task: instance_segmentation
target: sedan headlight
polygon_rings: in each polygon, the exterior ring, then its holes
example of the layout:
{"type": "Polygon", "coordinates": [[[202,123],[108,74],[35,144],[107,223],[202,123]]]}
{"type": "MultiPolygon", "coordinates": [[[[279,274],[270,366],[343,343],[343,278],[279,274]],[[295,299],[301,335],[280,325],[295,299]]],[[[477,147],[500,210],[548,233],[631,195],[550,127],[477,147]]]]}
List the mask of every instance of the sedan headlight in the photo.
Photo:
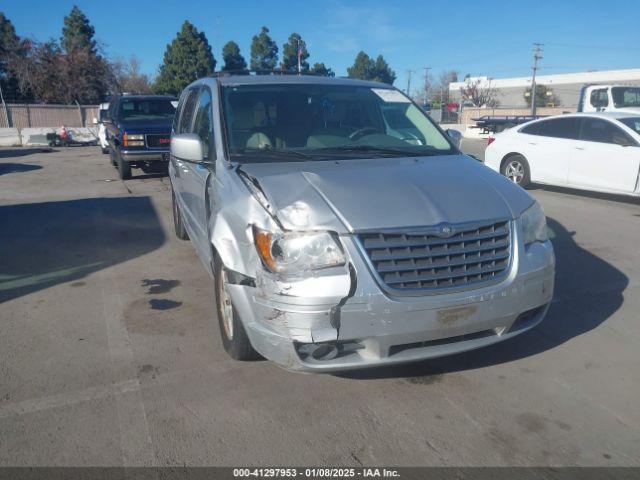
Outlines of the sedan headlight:
{"type": "Polygon", "coordinates": [[[525,211],[521,216],[521,221],[523,236],[523,240],[525,245],[538,241],[541,242],[548,240],[546,220],[544,212],[540,205],[536,201],[532,206],[525,211]]]}
{"type": "Polygon", "coordinates": [[[332,234],[328,232],[306,232],[302,233],[294,232],[270,232],[254,227],[253,230],[256,248],[263,263],[271,272],[285,274],[297,274],[309,270],[313,270],[342,265],[345,263],[345,256],[341,247],[332,234]]]}

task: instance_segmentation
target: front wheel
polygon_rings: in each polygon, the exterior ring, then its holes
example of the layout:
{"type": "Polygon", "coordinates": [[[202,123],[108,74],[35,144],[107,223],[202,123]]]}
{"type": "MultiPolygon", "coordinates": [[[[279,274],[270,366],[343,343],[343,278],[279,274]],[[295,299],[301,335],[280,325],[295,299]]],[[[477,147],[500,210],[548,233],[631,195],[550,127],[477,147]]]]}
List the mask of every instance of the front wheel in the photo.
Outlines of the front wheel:
{"type": "Polygon", "coordinates": [[[524,188],[530,184],[530,170],[529,165],[525,157],[519,154],[508,156],[503,162],[501,168],[501,173],[512,182],[524,188]]]}
{"type": "Polygon", "coordinates": [[[114,152],[116,157],[117,167],[119,174],[120,180],[126,180],[131,179],[132,175],[131,170],[131,166],[128,162],[124,161],[117,150],[114,152]]]}
{"type": "Polygon", "coordinates": [[[252,346],[241,321],[231,301],[231,298],[227,291],[228,277],[220,258],[216,256],[214,262],[214,279],[217,313],[221,337],[224,348],[231,358],[242,361],[255,360],[261,357],[252,346]]]}

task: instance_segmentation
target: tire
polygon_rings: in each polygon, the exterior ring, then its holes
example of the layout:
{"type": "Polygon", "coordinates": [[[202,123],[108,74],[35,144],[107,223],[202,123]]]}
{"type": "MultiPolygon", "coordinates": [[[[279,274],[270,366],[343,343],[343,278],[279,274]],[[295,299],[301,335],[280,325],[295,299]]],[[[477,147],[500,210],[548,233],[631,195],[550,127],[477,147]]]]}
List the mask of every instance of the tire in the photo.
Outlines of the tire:
{"type": "Polygon", "coordinates": [[[126,180],[131,179],[132,175],[131,170],[131,165],[127,162],[122,159],[117,150],[114,152],[116,158],[118,173],[119,171],[119,178],[122,180],[126,180]]]}
{"type": "Polygon", "coordinates": [[[190,240],[184,224],[179,207],[176,200],[174,192],[172,188],[172,205],[173,217],[175,233],[178,239],[183,240],[190,240]]]}
{"type": "Polygon", "coordinates": [[[503,175],[511,181],[524,188],[525,188],[531,184],[530,175],[530,167],[525,157],[520,154],[515,154],[508,156],[503,160],[500,171],[502,175],[503,175]]]}
{"type": "Polygon", "coordinates": [[[101,150],[102,154],[109,154],[110,152],[109,148],[107,147],[101,147],[101,150]]]}
{"type": "Polygon", "coordinates": [[[216,309],[222,342],[225,350],[230,357],[236,360],[243,361],[257,360],[261,357],[252,346],[241,321],[232,304],[230,299],[225,290],[226,276],[225,270],[219,257],[216,255],[214,262],[214,283],[216,302],[216,309]]]}

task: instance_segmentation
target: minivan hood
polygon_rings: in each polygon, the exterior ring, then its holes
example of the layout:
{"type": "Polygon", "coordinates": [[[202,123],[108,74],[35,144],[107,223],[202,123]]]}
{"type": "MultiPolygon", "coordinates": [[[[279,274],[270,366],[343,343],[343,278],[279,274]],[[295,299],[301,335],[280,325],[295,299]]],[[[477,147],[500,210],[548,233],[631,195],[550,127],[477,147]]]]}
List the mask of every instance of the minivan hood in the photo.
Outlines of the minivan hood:
{"type": "Polygon", "coordinates": [[[394,228],[437,225],[442,222],[457,223],[485,220],[517,218],[534,200],[522,189],[477,161],[465,155],[446,155],[431,157],[409,158],[383,158],[356,160],[242,164],[240,169],[255,179],[283,227],[291,230],[314,229],[332,230],[341,233],[394,228]]]}

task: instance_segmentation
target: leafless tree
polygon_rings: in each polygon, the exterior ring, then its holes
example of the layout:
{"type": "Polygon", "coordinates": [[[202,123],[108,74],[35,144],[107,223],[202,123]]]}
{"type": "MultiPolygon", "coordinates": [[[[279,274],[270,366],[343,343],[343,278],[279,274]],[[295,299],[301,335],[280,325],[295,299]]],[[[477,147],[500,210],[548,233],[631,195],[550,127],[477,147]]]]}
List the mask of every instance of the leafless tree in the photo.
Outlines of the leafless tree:
{"type": "Polygon", "coordinates": [[[497,91],[490,80],[485,81],[481,79],[472,80],[468,79],[463,87],[461,87],[460,91],[463,102],[470,103],[475,107],[495,107],[499,106],[499,101],[497,97],[497,91]]]}
{"type": "Polygon", "coordinates": [[[140,60],[133,54],[128,61],[118,58],[111,62],[110,66],[113,74],[113,84],[111,88],[112,91],[143,94],[152,93],[151,84],[151,79],[145,74],[140,71],[140,60]]]}

